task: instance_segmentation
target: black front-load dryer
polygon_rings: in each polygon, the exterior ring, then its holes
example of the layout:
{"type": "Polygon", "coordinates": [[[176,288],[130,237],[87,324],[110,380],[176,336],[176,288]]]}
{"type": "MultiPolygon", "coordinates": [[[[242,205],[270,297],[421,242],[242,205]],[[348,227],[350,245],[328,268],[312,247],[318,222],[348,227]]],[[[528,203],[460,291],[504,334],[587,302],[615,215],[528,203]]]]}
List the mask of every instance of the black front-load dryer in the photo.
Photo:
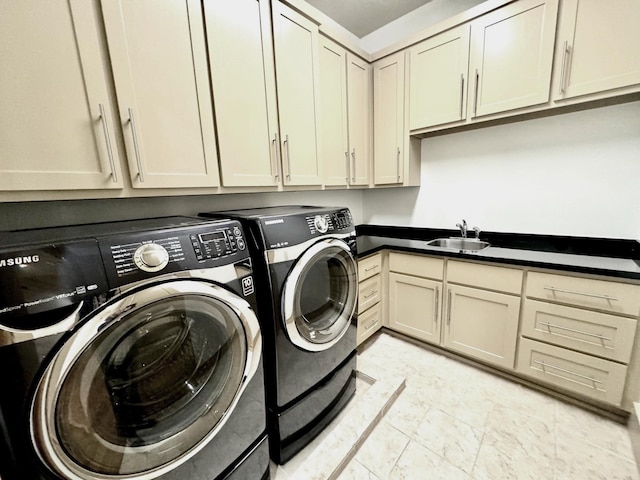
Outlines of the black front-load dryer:
{"type": "Polygon", "coordinates": [[[245,228],[253,257],[258,293],[258,311],[265,341],[265,366],[268,421],[272,460],[283,464],[311,441],[342,409],[355,392],[356,350],[356,324],[355,313],[358,296],[355,229],[349,209],[343,208],[299,206],[286,206],[255,209],[205,213],[199,215],[210,217],[224,216],[240,220],[245,228]]]}
{"type": "Polygon", "coordinates": [[[261,331],[255,312],[254,276],[241,225],[231,220],[208,221],[182,217],[165,218],[4,233],[0,234],[0,414],[0,475],[3,480],[133,480],[160,479],[165,480],[268,479],[269,457],[266,423],[261,331]]]}

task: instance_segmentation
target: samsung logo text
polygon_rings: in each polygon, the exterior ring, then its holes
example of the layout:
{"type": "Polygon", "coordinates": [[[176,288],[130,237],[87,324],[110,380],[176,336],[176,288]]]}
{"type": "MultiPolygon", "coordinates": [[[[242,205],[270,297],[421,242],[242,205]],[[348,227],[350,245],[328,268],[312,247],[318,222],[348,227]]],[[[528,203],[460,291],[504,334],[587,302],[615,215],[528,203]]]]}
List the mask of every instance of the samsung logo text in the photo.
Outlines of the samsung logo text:
{"type": "Polygon", "coordinates": [[[40,261],[39,255],[28,255],[30,256],[14,257],[15,258],[0,259],[0,268],[7,267],[27,265],[32,263],[36,263],[40,261]]]}

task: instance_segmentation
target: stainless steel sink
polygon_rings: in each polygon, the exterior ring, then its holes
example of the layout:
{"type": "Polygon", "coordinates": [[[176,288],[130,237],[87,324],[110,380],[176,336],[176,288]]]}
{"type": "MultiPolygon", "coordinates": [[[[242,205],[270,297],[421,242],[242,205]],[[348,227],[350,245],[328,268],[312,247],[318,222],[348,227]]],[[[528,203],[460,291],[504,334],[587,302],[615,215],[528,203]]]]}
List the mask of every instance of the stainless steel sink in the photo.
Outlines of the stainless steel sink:
{"type": "Polygon", "coordinates": [[[466,251],[480,251],[490,246],[491,245],[487,242],[471,238],[452,237],[448,238],[439,238],[427,242],[427,246],[466,251]]]}

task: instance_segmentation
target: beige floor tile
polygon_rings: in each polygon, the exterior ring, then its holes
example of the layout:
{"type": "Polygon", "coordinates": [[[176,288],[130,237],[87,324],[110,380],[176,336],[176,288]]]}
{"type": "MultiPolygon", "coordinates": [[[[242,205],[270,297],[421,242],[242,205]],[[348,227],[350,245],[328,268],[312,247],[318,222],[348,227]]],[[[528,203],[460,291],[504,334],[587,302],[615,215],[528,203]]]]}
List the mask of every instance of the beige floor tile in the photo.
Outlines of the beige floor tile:
{"type": "Polygon", "coordinates": [[[482,431],[474,428],[463,422],[433,407],[426,414],[416,431],[414,438],[421,444],[439,455],[454,466],[468,473],[472,471],[474,463],[483,435],[482,431]]]}
{"type": "Polygon", "coordinates": [[[494,400],[497,404],[521,411],[526,411],[528,415],[540,418],[546,421],[551,421],[555,422],[557,405],[558,401],[552,397],[548,395],[517,383],[509,381],[504,381],[495,392],[494,400]]]}
{"type": "MultiPolygon", "coordinates": [[[[472,473],[473,480],[554,480],[555,472],[555,458],[551,457],[545,461],[540,461],[522,453],[522,449],[514,448],[508,453],[497,447],[497,443],[490,439],[490,433],[485,433],[472,473]]],[[[578,477],[572,480],[585,480],[578,477]]]]}
{"type": "Polygon", "coordinates": [[[390,473],[389,480],[419,480],[423,479],[436,480],[470,480],[471,478],[463,471],[450,464],[436,453],[421,445],[415,441],[411,441],[408,445],[403,453],[390,473]]]}
{"type": "Polygon", "coordinates": [[[403,433],[410,437],[415,433],[415,431],[429,409],[430,403],[425,399],[421,389],[417,389],[414,387],[406,387],[387,412],[384,417],[384,421],[403,433]]]}
{"type": "Polygon", "coordinates": [[[567,441],[567,434],[574,434],[584,439],[591,444],[610,451],[629,460],[634,460],[634,455],[627,427],[576,406],[562,402],[558,402],[557,408],[558,428],[557,432],[558,442],[567,441]]]}
{"type": "Polygon", "coordinates": [[[483,387],[478,387],[472,383],[451,383],[441,388],[432,403],[433,405],[461,421],[479,429],[483,429],[489,415],[495,405],[491,396],[491,392],[487,392],[483,387]]]}
{"type": "Polygon", "coordinates": [[[380,479],[376,476],[365,467],[353,458],[337,478],[337,480],[378,480],[380,479]]]}
{"type": "MultiPolygon", "coordinates": [[[[565,433],[559,441],[557,448],[557,471],[556,480],[636,480],[640,479],[635,462],[620,457],[609,451],[593,445],[577,434],[565,433]]],[[[599,431],[593,430],[592,435],[597,436],[599,431]]]]}
{"type": "Polygon", "coordinates": [[[409,437],[394,428],[385,422],[381,422],[371,433],[356,453],[356,460],[381,479],[386,479],[389,473],[402,453],[409,441],[409,437]]]}

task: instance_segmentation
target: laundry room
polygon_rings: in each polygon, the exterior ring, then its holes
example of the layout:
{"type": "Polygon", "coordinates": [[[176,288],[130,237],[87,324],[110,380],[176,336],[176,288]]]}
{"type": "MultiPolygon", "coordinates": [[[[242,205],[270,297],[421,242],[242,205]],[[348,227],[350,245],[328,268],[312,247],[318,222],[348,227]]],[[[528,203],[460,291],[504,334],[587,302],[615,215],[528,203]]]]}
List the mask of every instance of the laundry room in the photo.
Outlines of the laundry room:
{"type": "Polygon", "coordinates": [[[640,478],[640,328],[640,0],[431,0],[244,0],[78,1],[8,0],[0,6],[0,360],[11,367],[0,400],[0,479],[5,480],[181,479],[347,479],[449,478],[640,478]],[[217,448],[222,452],[219,462],[207,459],[217,448]]]}

